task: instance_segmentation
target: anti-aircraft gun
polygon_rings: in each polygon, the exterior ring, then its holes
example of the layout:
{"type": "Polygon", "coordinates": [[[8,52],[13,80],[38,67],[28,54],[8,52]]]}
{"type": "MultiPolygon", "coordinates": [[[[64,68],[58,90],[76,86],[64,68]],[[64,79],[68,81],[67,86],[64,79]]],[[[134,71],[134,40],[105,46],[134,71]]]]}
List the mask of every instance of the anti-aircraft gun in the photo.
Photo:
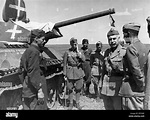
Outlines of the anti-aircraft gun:
{"type": "MultiPolygon", "coordinates": [[[[0,56],[1,54],[0,63],[0,109],[13,109],[13,107],[18,109],[18,105],[19,106],[21,102],[21,98],[22,84],[18,76],[18,69],[21,56],[25,50],[28,46],[27,44],[23,44],[11,45],[6,43],[0,42],[0,56]],[[9,95],[5,95],[9,90],[11,97],[9,95]]],[[[50,78],[51,79],[58,79],[58,80],[63,78],[62,69],[62,56],[51,48],[46,48],[46,46],[43,50],[43,61],[41,64],[41,68],[44,72],[44,73],[45,76],[48,82],[50,78]],[[46,65],[47,69],[45,71],[45,67],[46,65]]],[[[115,12],[114,8],[112,9],[111,9],[95,13],[79,17],[68,20],[63,21],[55,23],[54,27],[53,27],[52,31],[48,32],[47,35],[47,40],[58,37],[62,37],[62,35],[59,30],[59,28],[74,24],[75,23],[83,22],[85,21],[112,14],[116,13],[115,12]]],[[[56,99],[56,90],[50,90],[48,91],[53,91],[51,95],[51,92],[49,98],[51,98],[50,102],[52,106],[56,99]]],[[[50,84],[51,81],[46,83],[50,84]]],[[[50,88],[48,89],[52,89],[54,88],[50,88]]]]}

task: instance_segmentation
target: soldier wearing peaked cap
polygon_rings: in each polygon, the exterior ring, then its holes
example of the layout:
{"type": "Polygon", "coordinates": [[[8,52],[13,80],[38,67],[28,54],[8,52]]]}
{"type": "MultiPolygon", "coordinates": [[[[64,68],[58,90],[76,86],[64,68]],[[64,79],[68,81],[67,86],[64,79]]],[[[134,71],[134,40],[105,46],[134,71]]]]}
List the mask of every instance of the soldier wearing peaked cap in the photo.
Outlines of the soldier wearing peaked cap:
{"type": "Polygon", "coordinates": [[[70,104],[68,109],[71,110],[73,107],[73,99],[74,93],[75,91],[76,104],[78,109],[81,109],[81,107],[79,103],[80,96],[82,87],[83,87],[83,78],[85,75],[83,70],[82,69],[81,65],[85,60],[84,54],[83,56],[81,53],[80,51],[79,53],[77,39],[75,38],[71,38],[70,41],[71,48],[64,53],[63,62],[63,72],[64,74],[67,78],[67,86],[69,93],[69,98],[70,104]]]}
{"type": "Polygon", "coordinates": [[[29,48],[26,49],[21,58],[20,64],[19,75],[19,76],[23,83],[23,95],[22,93],[23,101],[23,106],[25,110],[34,110],[36,109],[43,110],[47,109],[47,103],[46,105],[47,99],[47,91],[46,80],[40,68],[41,57],[40,56],[42,47],[44,46],[46,42],[45,39],[45,32],[41,30],[35,29],[36,30],[32,30],[30,36],[30,44],[29,48]]]}
{"type": "Polygon", "coordinates": [[[106,110],[121,110],[122,108],[122,97],[119,96],[119,92],[122,81],[124,77],[123,63],[123,59],[126,53],[126,49],[119,44],[119,40],[120,38],[119,33],[118,31],[114,29],[110,29],[110,30],[107,34],[108,42],[110,46],[111,47],[107,49],[104,54],[104,58],[102,70],[102,78],[101,76],[102,82],[102,88],[101,90],[102,98],[104,102],[104,106],[106,110]]]}
{"type": "Polygon", "coordinates": [[[148,51],[145,45],[142,43],[141,42],[138,37],[139,31],[141,26],[139,24],[135,23],[128,23],[123,26],[123,32],[125,41],[130,45],[128,47],[127,45],[127,50],[124,61],[125,65],[125,72],[126,76],[123,82],[122,86],[120,90],[120,95],[124,96],[123,97],[123,109],[128,110],[143,110],[144,88],[145,90],[145,77],[146,73],[144,71],[146,70],[145,63],[146,65],[148,51]]]}

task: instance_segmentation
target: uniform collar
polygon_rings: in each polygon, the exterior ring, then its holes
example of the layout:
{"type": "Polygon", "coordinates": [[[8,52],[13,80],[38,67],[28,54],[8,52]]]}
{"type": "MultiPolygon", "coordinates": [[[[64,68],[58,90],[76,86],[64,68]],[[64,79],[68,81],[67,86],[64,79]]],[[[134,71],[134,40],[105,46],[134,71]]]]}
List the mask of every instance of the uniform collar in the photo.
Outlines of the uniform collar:
{"type": "Polygon", "coordinates": [[[119,54],[120,53],[120,49],[123,47],[119,44],[114,52],[110,52],[111,54],[111,58],[112,58],[119,54]]]}
{"type": "Polygon", "coordinates": [[[86,51],[90,48],[86,47],[88,48],[81,47],[82,50],[86,51]]]}
{"type": "Polygon", "coordinates": [[[133,40],[132,44],[133,43],[140,41],[138,38],[133,39],[133,40]]]}
{"type": "Polygon", "coordinates": [[[39,52],[40,50],[41,49],[37,46],[33,44],[31,44],[31,47],[33,47],[37,49],[39,52]]]}
{"type": "Polygon", "coordinates": [[[72,48],[69,48],[69,51],[76,52],[77,52],[77,50],[73,50],[72,48]]]}

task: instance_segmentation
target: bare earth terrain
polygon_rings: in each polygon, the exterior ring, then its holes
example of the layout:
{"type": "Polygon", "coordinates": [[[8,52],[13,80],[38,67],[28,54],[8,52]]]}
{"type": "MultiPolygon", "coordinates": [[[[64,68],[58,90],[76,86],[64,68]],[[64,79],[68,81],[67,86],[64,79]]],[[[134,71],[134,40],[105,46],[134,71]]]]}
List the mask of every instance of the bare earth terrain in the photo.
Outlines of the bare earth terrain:
{"type": "MultiPolygon", "coordinates": [[[[105,110],[104,106],[103,101],[101,98],[98,100],[97,101],[95,97],[94,96],[94,92],[95,94],[94,90],[93,86],[94,87],[91,83],[90,88],[90,90],[89,88],[91,95],[90,96],[82,95],[81,94],[80,101],[80,105],[82,108],[82,110],[105,110]]],[[[50,110],[67,110],[67,107],[66,107],[62,105],[61,106],[59,102],[56,102],[56,103],[52,109],[50,110]]],[[[75,107],[73,107],[73,110],[77,110],[77,108],[75,107]]],[[[66,100],[67,102],[68,95],[66,95],[66,100]]],[[[75,96],[74,99],[75,101],[75,96]]]]}
{"type": "MultiPolygon", "coordinates": [[[[80,99],[80,105],[82,108],[82,110],[105,110],[103,103],[103,101],[101,98],[100,101],[96,101],[96,99],[94,98],[90,98],[85,96],[81,96],[80,99]]],[[[57,101],[55,105],[51,110],[67,110],[67,107],[60,105],[57,101]]],[[[77,108],[75,107],[73,107],[73,110],[77,110],[77,108]]]]}

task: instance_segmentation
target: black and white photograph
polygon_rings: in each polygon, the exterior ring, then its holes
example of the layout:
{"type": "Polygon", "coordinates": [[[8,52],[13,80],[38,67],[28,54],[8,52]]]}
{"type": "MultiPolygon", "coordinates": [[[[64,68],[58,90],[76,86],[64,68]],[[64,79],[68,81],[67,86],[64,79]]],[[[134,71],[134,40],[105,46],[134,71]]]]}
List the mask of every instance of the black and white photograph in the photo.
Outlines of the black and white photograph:
{"type": "MultiPolygon", "coordinates": [[[[107,117],[117,117],[116,115],[120,114],[126,118],[137,118],[143,119],[149,117],[147,111],[150,110],[150,0],[0,0],[0,111],[1,113],[0,118],[16,118],[23,117],[24,111],[27,115],[30,110],[33,115],[38,116],[39,112],[48,114],[55,110],[55,111],[76,111],[95,110],[100,114],[109,113],[111,109],[112,115],[107,117]]],[[[88,114],[93,114],[92,112],[88,114]]]]}

